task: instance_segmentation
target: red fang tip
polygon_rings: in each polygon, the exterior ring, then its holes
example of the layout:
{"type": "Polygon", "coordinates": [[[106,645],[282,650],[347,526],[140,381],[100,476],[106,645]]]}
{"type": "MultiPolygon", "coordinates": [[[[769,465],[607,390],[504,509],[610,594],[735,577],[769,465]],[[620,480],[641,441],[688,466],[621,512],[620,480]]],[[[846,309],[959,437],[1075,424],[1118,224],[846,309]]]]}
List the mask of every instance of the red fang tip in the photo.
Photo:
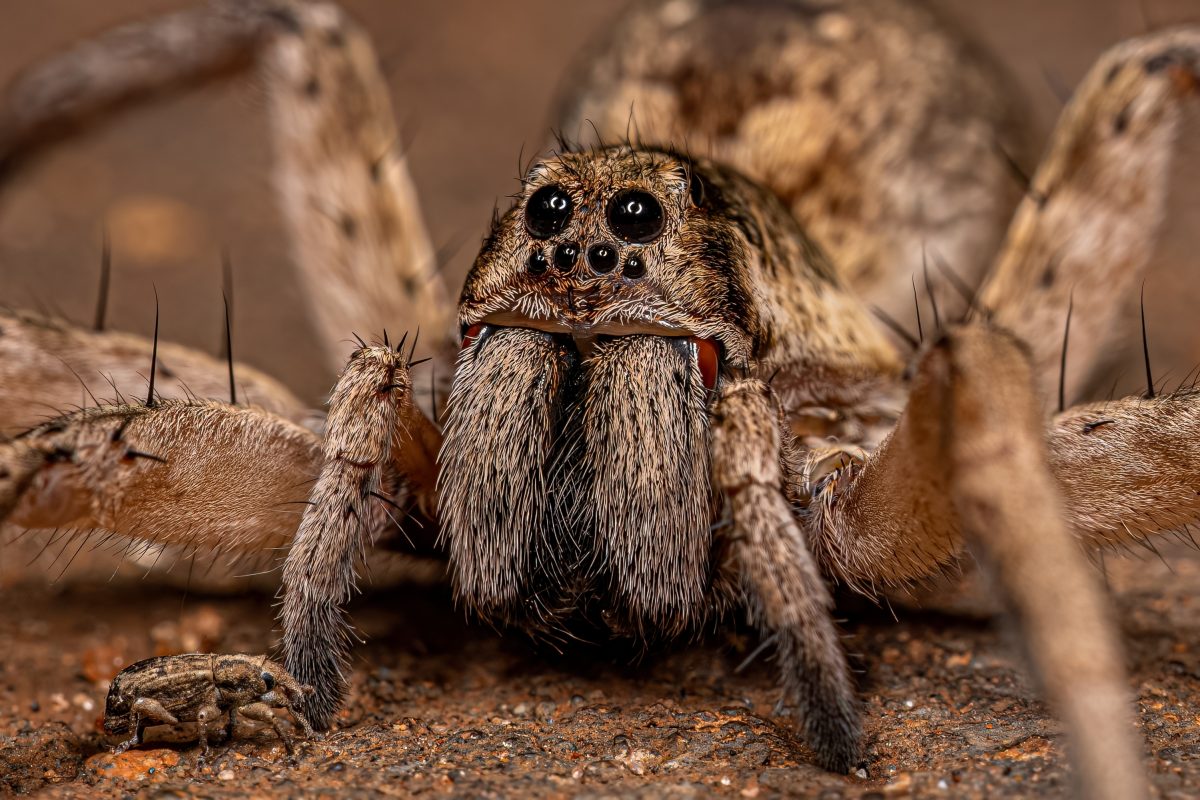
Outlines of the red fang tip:
{"type": "Polygon", "coordinates": [[[461,347],[464,350],[472,345],[478,338],[481,333],[484,326],[478,323],[469,327],[466,331],[463,336],[461,347]]]}
{"type": "Polygon", "coordinates": [[[1170,76],[1176,91],[1180,94],[1185,95],[1195,91],[1200,90],[1200,75],[1183,65],[1176,64],[1171,67],[1170,72],[1170,76]]]}
{"type": "Polygon", "coordinates": [[[704,385],[709,390],[713,390],[716,386],[719,370],[719,359],[717,345],[711,340],[691,336],[690,341],[693,347],[698,365],[704,385]]]}

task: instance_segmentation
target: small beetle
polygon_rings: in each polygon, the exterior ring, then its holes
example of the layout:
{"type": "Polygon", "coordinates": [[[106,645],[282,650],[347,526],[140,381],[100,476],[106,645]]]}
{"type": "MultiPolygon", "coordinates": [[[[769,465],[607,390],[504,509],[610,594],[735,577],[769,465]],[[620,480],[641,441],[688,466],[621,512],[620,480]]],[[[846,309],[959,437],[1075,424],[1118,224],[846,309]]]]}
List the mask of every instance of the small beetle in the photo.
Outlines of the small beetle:
{"type": "Polygon", "coordinates": [[[293,746],[272,709],[286,707],[309,739],[315,733],[299,708],[305,697],[313,692],[312,687],[300,684],[281,665],[262,656],[195,653],[149,658],[126,667],[113,680],[106,700],[104,727],[108,734],[134,733],[132,737],[118,745],[113,752],[118,754],[142,743],[145,727],[157,724],[196,723],[203,756],[208,752],[208,736],[214,722],[227,711],[226,738],[233,735],[237,713],[257,721],[270,723],[289,754],[293,754],[293,746]]]}

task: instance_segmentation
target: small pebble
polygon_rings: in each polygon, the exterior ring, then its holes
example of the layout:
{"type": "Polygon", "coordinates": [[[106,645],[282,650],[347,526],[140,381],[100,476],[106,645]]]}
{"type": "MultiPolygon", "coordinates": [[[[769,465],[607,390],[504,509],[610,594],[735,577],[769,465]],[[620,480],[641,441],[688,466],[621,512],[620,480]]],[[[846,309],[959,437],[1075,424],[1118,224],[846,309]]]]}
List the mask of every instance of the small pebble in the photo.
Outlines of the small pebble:
{"type": "Polygon", "coordinates": [[[224,769],[219,772],[218,778],[223,781],[229,781],[235,779],[235,774],[233,770],[229,769],[224,769]]]}

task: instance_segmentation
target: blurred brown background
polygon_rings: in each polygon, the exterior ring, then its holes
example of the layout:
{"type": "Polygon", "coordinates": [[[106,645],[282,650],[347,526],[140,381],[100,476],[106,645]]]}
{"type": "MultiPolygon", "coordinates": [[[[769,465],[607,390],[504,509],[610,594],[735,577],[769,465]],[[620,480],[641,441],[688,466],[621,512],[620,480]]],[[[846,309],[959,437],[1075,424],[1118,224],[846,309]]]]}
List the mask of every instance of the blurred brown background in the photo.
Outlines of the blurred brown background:
{"type": "MultiPolygon", "coordinates": [[[[220,343],[221,315],[219,250],[228,244],[236,266],[235,350],[240,358],[274,373],[317,404],[333,380],[321,363],[288,267],[285,245],[269,189],[263,98],[252,77],[139,109],[63,146],[23,175],[0,199],[0,303],[57,311],[77,321],[90,320],[95,297],[102,226],[107,223],[113,238],[115,268],[109,316],[111,326],[149,334],[153,318],[152,282],[162,300],[163,336],[214,352],[220,343]]],[[[625,5],[623,1],[463,0],[344,0],[346,5],[372,32],[389,77],[434,244],[452,253],[446,273],[455,287],[472,258],[495,199],[514,191],[518,153],[537,150],[548,139],[549,111],[566,64],[625,5]]],[[[939,0],[933,4],[1005,67],[1040,146],[1068,93],[1104,47],[1152,26],[1200,20],[1200,0],[1081,0],[990,2],[939,0]]],[[[1200,359],[1200,331],[1194,332],[1194,253],[1200,251],[1200,147],[1192,125],[1167,238],[1146,291],[1157,374],[1183,374],[1200,359]]],[[[82,36],[140,16],[189,4],[180,0],[41,0],[2,0],[0,15],[0,84],[26,64],[82,36]]],[[[1135,368],[1126,371],[1124,384],[1136,390],[1140,379],[1135,368]]]]}

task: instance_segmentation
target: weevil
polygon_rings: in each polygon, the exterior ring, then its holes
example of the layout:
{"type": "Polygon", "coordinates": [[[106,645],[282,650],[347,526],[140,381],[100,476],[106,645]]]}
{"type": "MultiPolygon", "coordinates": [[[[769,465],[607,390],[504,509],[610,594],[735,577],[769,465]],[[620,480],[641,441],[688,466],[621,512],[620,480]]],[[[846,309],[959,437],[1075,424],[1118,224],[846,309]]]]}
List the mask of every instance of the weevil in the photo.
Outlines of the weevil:
{"type": "Polygon", "coordinates": [[[227,739],[233,736],[238,714],[250,719],[270,724],[290,756],[294,753],[294,745],[272,709],[286,708],[308,739],[315,734],[301,708],[305,698],[313,692],[312,687],[301,684],[279,664],[262,655],[193,653],[144,659],[125,668],[114,678],[106,699],[104,729],[108,734],[124,734],[132,732],[132,736],[115,747],[113,753],[118,754],[143,743],[145,728],[155,724],[195,723],[203,755],[207,755],[209,736],[221,717],[227,714],[225,729],[227,739]]]}

